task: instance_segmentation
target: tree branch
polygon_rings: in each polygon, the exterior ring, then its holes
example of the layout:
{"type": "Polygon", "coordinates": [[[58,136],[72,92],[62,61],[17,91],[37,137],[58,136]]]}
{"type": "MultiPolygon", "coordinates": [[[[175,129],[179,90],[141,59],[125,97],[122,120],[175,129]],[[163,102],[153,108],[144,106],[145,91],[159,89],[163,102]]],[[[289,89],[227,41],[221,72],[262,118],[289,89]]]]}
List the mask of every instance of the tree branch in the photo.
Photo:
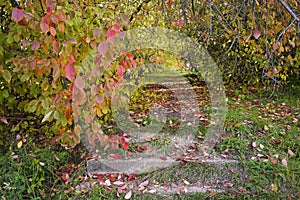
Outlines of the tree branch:
{"type": "Polygon", "coordinates": [[[131,22],[133,20],[134,16],[135,15],[139,13],[142,8],[143,4],[146,3],[146,4],[150,2],[152,0],[146,0],[146,1],[141,3],[137,8],[137,9],[131,16],[129,22],[131,22]]]}
{"type": "Polygon", "coordinates": [[[278,0],[289,13],[298,23],[300,23],[300,19],[298,17],[288,5],[282,0],[278,0]]]}

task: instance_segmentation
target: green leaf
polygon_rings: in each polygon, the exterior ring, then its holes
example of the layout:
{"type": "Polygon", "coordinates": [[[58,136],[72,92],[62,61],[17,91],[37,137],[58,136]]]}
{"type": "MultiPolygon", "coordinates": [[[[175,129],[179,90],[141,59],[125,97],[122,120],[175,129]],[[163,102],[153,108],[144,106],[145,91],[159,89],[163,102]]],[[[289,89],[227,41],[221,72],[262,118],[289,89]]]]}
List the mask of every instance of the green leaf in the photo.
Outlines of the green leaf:
{"type": "Polygon", "coordinates": [[[2,72],[2,76],[9,84],[10,82],[12,77],[11,73],[7,70],[3,70],[2,72]]]}
{"type": "Polygon", "coordinates": [[[7,38],[7,42],[8,44],[12,44],[14,41],[14,37],[9,35],[7,38]]]}
{"type": "Polygon", "coordinates": [[[30,74],[28,73],[26,73],[22,75],[20,79],[22,82],[28,81],[30,77],[30,74]]]}
{"type": "Polygon", "coordinates": [[[3,90],[1,93],[4,98],[8,98],[9,96],[9,94],[7,90],[3,90]]]}
{"type": "Polygon", "coordinates": [[[38,106],[39,102],[38,100],[33,100],[29,102],[28,106],[27,111],[33,113],[31,112],[35,112],[38,106]]]}
{"type": "Polygon", "coordinates": [[[53,112],[53,110],[52,110],[46,114],[42,120],[42,123],[48,120],[53,112]]]}

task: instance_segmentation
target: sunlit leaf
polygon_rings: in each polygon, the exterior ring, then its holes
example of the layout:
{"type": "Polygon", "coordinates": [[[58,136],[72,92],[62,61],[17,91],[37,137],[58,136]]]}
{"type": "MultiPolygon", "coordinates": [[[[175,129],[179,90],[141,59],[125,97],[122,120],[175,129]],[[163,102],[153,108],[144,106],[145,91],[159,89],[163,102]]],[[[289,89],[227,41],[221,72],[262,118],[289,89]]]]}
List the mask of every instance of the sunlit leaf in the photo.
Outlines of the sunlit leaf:
{"type": "Polygon", "coordinates": [[[121,30],[121,29],[119,24],[113,24],[113,28],[118,32],[122,31],[121,30]]]}
{"type": "Polygon", "coordinates": [[[15,21],[19,22],[20,21],[24,18],[24,11],[23,10],[18,8],[14,8],[12,12],[12,17],[15,21]]]}
{"type": "Polygon", "coordinates": [[[253,35],[255,38],[256,39],[258,39],[259,38],[261,34],[259,30],[255,29],[257,30],[254,30],[253,35]]]}
{"type": "Polygon", "coordinates": [[[125,72],[124,68],[122,67],[124,66],[119,65],[117,69],[117,74],[119,79],[121,79],[123,76],[125,72]]]}
{"type": "Polygon", "coordinates": [[[65,69],[65,73],[68,80],[73,81],[73,80],[75,76],[75,69],[73,63],[70,63],[70,62],[66,65],[65,69]]]}
{"type": "Polygon", "coordinates": [[[106,35],[108,40],[111,42],[115,41],[114,40],[115,35],[115,31],[112,29],[108,29],[107,34],[108,35],[106,35]]]}
{"type": "Polygon", "coordinates": [[[40,27],[43,33],[46,33],[44,34],[48,33],[49,29],[49,25],[47,23],[43,22],[41,22],[40,25],[40,27]]]}
{"type": "Polygon", "coordinates": [[[23,141],[21,139],[17,144],[17,148],[20,149],[22,147],[23,141]]]}
{"type": "Polygon", "coordinates": [[[53,112],[53,110],[49,111],[49,112],[45,114],[44,118],[42,119],[42,123],[48,120],[53,112]]]}
{"type": "Polygon", "coordinates": [[[98,51],[100,55],[103,55],[107,52],[108,48],[106,41],[102,41],[98,46],[98,51]]]}

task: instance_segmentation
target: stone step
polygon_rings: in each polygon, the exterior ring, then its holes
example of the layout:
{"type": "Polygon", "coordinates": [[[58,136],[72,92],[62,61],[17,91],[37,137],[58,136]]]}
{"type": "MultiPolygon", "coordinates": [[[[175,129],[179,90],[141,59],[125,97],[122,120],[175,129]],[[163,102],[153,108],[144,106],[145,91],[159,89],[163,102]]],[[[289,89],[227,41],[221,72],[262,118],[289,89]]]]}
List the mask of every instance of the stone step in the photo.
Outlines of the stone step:
{"type": "Polygon", "coordinates": [[[246,176],[238,161],[231,159],[226,159],[215,156],[209,158],[205,157],[199,158],[193,162],[184,163],[179,161],[176,161],[169,157],[163,160],[159,158],[147,158],[123,160],[87,160],[87,170],[88,174],[103,174],[114,173],[137,174],[146,175],[145,179],[149,180],[149,185],[146,190],[156,194],[165,195],[169,195],[183,192],[181,188],[184,188],[184,193],[189,194],[196,193],[217,192],[223,192],[236,189],[241,183],[245,181],[246,176]],[[155,177],[156,182],[160,184],[151,184],[151,177],[155,177]],[[160,180],[156,177],[165,177],[168,173],[168,180],[160,180]]]}

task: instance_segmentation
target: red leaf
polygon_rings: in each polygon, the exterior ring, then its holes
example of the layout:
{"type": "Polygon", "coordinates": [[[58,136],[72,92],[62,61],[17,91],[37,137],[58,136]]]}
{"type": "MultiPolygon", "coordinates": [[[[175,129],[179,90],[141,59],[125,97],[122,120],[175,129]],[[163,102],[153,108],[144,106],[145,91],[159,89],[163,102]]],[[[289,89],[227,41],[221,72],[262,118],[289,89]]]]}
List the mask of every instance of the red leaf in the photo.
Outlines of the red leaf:
{"type": "Polygon", "coordinates": [[[94,177],[95,175],[100,182],[104,182],[103,176],[100,174],[94,174],[94,177]]]}
{"type": "Polygon", "coordinates": [[[73,55],[70,55],[68,59],[69,64],[70,63],[74,63],[75,61],[75,59],[73,55]]]}
{"type": "Polygon", "coordinates": [[[108,40],[111,42],[115,41],[114,40],[115,35],[115,31],[112,29],[108,29],[107,34],[108,35],[106,35],[108,40]]]}
{"type": "Polygon", "coordinates": [[[224,136],[224,138],[229,138],[230,137],[230,133],[226,133],[224,136]]]}
{"type": "Polygon", "coordinates": [[[103,55],[107,52],[108,48],[108,47],[105,41],[102,41],[98,46],[98,51],[100,55],[103,55]]]}
{"type": "Polygon", "coordinates": [[[69,182],[69,177],[68,173],[64,172],[62,172],[62,178],[61,176],[62,180],[66,183],[69,182]]]}
{"type": "Polygon", "coordinates": [[[135,60],[131,60],[131,64],[132,64],[134,68],[135,66],[136,68],[137,64],[135,60]]]}
{"type": "Polygon", "coordinates": [[[40,27],[42,31],[42,32],[46,34],[49,30],[49,28],[48,24],[44,23],[46,22],[42,22],[40,23],[40,27]]]}
{"type": "Polygon", "coordinates": [[[55,15],[51,17],[51,21],[55,24],[57,24],[59,20],[57,16],[56,17],[55,15]]]}
{"type": "Polygon", "coordinates": [[[160,159],[165,161],[166,160],[168,159],[164,156],[161,156],[160,159]]]}
{"type": "Polygon", "coordinates": [[[277,162],[275,158],[270,157],[269,159],[271,163],[275,165],[277,162]]]}
{"type": "Polygon", "coordinates": [[[184,21],[181,19],[179,19],[179,25],[182,26],[184,25],[184,21]]]}
{"type": "Polygon", "coordinates": [[[14,8],[12,12],[12,17],[15,21],[19,22],[20,21],[24,18],[24,13],[22,9],[14,8]]]}
{"type": "Polygon", "coordinates": [[[169,0],[168,3],[169,7],[173,6],[172,5],[173,0],[169,0]]]}
{"type": "Polygon", "coordinates": [[[126,53],[125,55],[128,59],[133,60],[134,59],[134,55],[130,53],[126,53]]]}
{"type": "Polygon", "coordinates": [[[70,63],[70,62],[66,65],[65,72],[66,76],[68,80],[72,81],[74,79],[75,75],[75,69],[73,63],[70,63]]]}
{"type": "Polygon", "coordinates": [[[128,181],[130,181],[136,177],[136,174],[131,174],[130,176],[129,174],[128,181]]]}
{"type": "Polygon", "coordinates": [[[113,27],[117,32],[120,32],[121,28],[120,28],[119,24],[114,24],[113,27]]]}
{"type": "Polygon", "coordinates": [[[123,76],[125,71],[123,67],[124,66],[119,65],[117,69],[117,74],[119,79],[121,79],[123,76]]]}
{"type": "Polygon", "coordinates": [[[261,34],[259,30],[255,29],[257,30],[254,30],[253,37],[254,35],[255,39],[258,39],[259,38],[261,34]]]}
{"type": "Polygon", "coordinates": [[[129,146],[127,142],[123,143],[122,142],[122,147],[124,150],[128,150],[129,148],[129,146]]]}
{"type": "Polygon", "coordinates": [[[53,37],[56,35],[56,31],[54,27],[50,27],[50,32],[53,37]]]}
{"type": "Polygon", "coordinates": [[[111,157],[114,159],[121,159],[123,157],[119,154],[110,154],[110,158],[111,157]]]}
{"type": "Polygon", "coordinates": [[[32,50],[34,50],[34,51],[38,49],[40,45],[39,42],[38,43],[35,39],[32,43],[32,50]]]}
{"type": "Polygon", "coordinates": [[[48,16],[49,15],[52,13],[52,9],[49,7],[47,7],[46,11],[48,16]]]}

